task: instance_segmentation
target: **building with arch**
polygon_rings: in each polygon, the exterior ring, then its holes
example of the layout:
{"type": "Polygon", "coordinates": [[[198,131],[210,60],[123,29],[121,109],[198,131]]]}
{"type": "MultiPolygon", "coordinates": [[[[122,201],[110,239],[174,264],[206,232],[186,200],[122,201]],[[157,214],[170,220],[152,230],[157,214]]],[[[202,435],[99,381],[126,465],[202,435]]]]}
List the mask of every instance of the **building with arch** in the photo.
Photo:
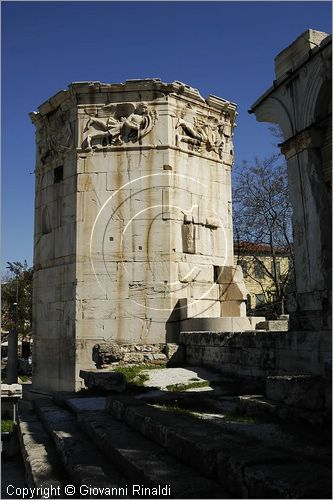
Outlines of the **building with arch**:
{"type": "Polygon", "coordinates": [[[332,48],[331,35],[310,29],[303,33],[288,47],[275,58],[276,81],[252,106],[249,112],[254,113],[258,121],[271,122],[279,125],[285,141],[280,145],[288,164],[289,194],[293,210],[293,222],[296,282],[296,292],[290,295],[288,309],[292,311],[291,324],[292,329],[313,330],[326,330],[330,329],[331,307],[331,225],[332,120],[331,116],[332,106],[332,64],[331,60],[332,48]]]}

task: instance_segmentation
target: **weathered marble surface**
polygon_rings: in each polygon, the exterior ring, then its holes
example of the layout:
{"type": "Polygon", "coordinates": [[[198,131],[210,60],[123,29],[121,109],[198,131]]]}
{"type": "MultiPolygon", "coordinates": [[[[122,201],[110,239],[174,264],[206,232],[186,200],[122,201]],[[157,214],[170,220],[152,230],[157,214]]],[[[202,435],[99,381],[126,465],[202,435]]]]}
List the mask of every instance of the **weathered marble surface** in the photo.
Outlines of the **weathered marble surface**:
{"type": "Polygon", "coordinates": [[[30,115],[36,127],[36,177],[34,274],[34,384],[41,389],[72,390],[80,387],[79,369],[93,367],[92,352],[94,344],[105,341],[140,344],[177,342],[181,320],[188,318],[225,317],[245,317],[246,292],[240,268],[233,265],[233,247],[230,174],[233,161],[233,132],[236,116],[236,104],[214,96],[204,99],[198,91],[180,82],[166,84],[157,79],[143,80],[129,80],[122,84],[105,84],[98,82],[79,82],[53,96],[30,115]]]}
{"type": "MultiPolygon", "coordinates": [[[[189,331],[180,333],[180,344],[185,348],[185,357],[187,365],[200,365],[214,368],[222,373],[244,377],[264,377],[274,375],[306,374],[313,375],[324,375],[324,369],[327,360],[331,359],[332,347],[331,336],[326,331],[320,332],[298,331],[258,331],[243,332],[197,332],[189,331]]],[[[329,386],[329,368],[327,372],[328,384],[329,386]]]]}
{"type": "Polygon", "coordinates": [[[22,396],[22,385],[20,384],[8,384],[2,383],[1,386],[1,397],[4,398],[21,398],[22,396]]]}
{"type": "Polygon", "coordinates": [[[278,401],[290,406],[314,410],[324,408],[324,382],[322,377],[315,377],[307,375],[289,376],[279,376],[267,377],[265,390],[267,398],[274,401],[278,401]]]}

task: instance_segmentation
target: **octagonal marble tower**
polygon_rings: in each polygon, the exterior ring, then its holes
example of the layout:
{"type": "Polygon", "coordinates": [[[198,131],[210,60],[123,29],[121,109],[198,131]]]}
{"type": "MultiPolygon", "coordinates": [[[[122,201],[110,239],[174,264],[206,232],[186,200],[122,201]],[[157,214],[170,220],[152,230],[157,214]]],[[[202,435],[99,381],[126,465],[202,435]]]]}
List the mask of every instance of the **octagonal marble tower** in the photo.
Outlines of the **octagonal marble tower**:
{"type": "Polygon", "coordinates": [[[157,79],[142,80],[129,80],[122,84],[105,84],[98,82],[77,82],[57,94],[39,107],[38,112],[29,114],[36,127],[36,141],[37,145],[34,262],[34,386],[41,390],[72,390],[80,387],[79,369],[93,367],[92,350],[94,344],[105,340],[121,343],[146,344],[176,342],[181,323],[186,318],[244,317],[246,292],[240,269],[233,266],[233,247],[230,173],[233,161],[233,130],[235,125],[236,105],[218,97],[202,98],[197,90],[179,82],[166,84],[157,79]]]}

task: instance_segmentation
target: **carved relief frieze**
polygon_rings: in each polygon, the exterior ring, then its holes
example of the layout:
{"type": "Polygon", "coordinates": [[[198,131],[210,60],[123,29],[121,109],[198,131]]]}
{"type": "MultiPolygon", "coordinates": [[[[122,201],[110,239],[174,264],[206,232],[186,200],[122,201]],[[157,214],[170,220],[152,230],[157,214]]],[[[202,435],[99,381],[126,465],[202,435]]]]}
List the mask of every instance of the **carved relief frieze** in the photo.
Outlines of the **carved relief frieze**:
{"type": "Polygon", "coordinates": [[[38,159],[40,164],[44,165],[49,161],[70,150],[73,148],[73,135],[70,123],[69,111],[64,112],[59,109],[44,116],[43,117],[41,127],[39,127],[37,139],[38,147],[38,159]]]}
{"type": "Polygon", "coordinates": [[[94,111],[86,109],[85,112],[89,117],[84,128],[84,135],[81,147],[86,151],[90,151],[111,146],[119,146],[128,143],[140,142],[141,138],[148,134],[152,129],[156,120],[156,112],[143,102],[138,104],[132,103],[128,103],[108,104],[94,111]]]}
{"type": "Polygon", "coordinates": [[[210,153],[215,157],[222,159],[226,144],[230,141],[230,118],[228,113],[224,113],[218,118],[211,116],[196,115],[192,116],[182,116],[177,119],[176,126],[176,145],[179,146],[186,145],[188,149],[205,154],[210,153]]]}

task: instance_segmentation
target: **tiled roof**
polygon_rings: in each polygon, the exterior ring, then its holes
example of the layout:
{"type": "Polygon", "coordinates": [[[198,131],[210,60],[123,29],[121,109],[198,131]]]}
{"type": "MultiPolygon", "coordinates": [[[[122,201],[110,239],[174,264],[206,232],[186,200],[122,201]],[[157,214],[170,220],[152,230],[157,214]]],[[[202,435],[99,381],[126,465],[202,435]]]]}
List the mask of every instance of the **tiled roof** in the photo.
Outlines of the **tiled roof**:
{"type": "MultiPolygon", "coordinates": [[[[252,254],[256,253],[261,254],[271,254],[271,249],[270,245],[262,243],[255,243],[241,240],[239,241],[235,240],[234,243],[234,255],[241,254],[245,255],[248,254],[252,254]]],[[[286,247],[281,247],[279,248],[275,248],[275,253],[279,255],[283,255],[288,256],[290,253],[290,249],[286,247]]]]}

